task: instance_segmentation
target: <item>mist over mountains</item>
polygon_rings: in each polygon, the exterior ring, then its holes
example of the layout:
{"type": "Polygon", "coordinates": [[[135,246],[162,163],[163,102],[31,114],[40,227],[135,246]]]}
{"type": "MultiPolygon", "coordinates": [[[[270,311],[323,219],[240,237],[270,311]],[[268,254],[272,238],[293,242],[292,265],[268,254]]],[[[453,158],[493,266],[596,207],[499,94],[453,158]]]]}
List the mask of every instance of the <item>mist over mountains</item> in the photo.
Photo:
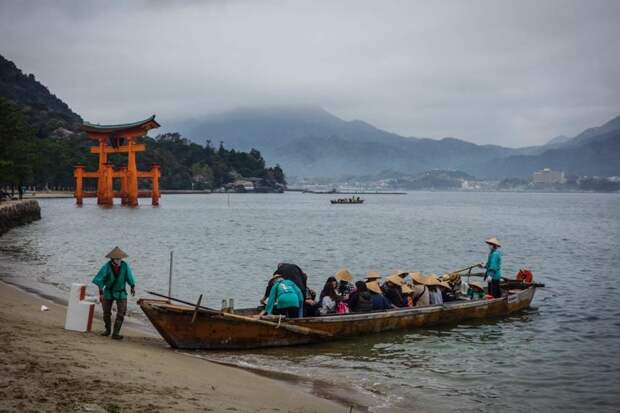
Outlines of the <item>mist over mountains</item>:
{"type": "Polygon", "coordinates": [[[481,178],[498,179],[509,177],[527,177],[537,170],[547,167],[562,170],[569,174],[612,176],[620,173],[620,116],[602,125],[591,128],[572,138],[561,136],[552,139],[545,145],[515,149],[492,145],[478,145],[460,139],[448,137],[439,140],[415,137],[406,137],[382,130],[360,120],[345,121],[318,107],[297,106],[295,107],[247,108],[171,124],[166,129],[176,130],[193,141],[204,143],[208,140],[241,150],[259,149],[268,161],[280,164],[289,176],[306,177],[334,177],[354,175],[372,175],[387,171],[415,174],[432,169],[451,169],[463,171],[481,178]]]}

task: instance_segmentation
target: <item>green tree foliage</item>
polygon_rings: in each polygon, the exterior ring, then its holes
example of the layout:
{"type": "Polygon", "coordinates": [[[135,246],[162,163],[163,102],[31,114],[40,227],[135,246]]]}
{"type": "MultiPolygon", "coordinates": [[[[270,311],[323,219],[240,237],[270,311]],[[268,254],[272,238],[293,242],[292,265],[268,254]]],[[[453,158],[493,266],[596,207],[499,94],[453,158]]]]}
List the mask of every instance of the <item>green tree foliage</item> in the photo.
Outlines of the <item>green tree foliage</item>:
{"type": "Polygon", "coordinates": [[[191,189],[193,184],[194,189],[215,189],[233,181],[235,177],[250,177],[263,178],[268,185],[285,184],[285,178],[282,169],[278,166],[274,168],[265,168],[265,162],[258,150],[252,149],[249,153],[226,149],[221,142],[217,151],[212,147],[210,141],[204,146],[189,141],[176,133],[166,133],[153,138],[147,137],[143,139],[147,146],[147,151],[139,155],[139,168],[148,169],[153,162],[160,164],[162,171],[161,188],[174,189],[191,189]]]}
{"type": "Polygon", "coordinates": [[[23,114],[16,105],[14,105],[4,98],[0,97],[0,183],[13,185],[25,183],[32,178],[37,156],[36,149],[36,143],[33,129],[28,126],[23,118],[23,114]]]}

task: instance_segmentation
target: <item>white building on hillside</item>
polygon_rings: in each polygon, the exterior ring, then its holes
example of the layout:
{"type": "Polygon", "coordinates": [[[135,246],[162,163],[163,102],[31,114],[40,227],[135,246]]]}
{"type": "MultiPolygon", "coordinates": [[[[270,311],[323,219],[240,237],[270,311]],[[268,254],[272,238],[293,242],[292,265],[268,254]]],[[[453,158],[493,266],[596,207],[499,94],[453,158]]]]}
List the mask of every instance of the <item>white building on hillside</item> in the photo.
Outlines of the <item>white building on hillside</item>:
{"type": "Polygon", "coordinates": [[[554,171],[549,168],[546,168],[542,170],[534,173],[532,180],[534,184],[541,184],[545,185],[552,184],[564,184],[566,181],[564,174],[564,172],[560,171],[554,171]]]}

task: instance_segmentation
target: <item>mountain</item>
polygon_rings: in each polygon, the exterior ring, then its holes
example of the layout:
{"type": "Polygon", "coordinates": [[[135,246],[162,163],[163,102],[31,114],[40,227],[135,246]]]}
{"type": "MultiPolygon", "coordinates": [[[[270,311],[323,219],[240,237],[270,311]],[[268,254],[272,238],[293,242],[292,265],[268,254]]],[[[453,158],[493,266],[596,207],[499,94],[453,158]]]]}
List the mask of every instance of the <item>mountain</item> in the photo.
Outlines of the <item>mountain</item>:
{"type": "Polygon", "coordinates": [[[563,135],[559,135],[549,140],[545,145],[546,146],[554,146],[563,144],[570,140],[571,140],[571,138],[563,135]]]}
{"type": "Polygon", "coordinates": [[[216,143],[222,141],[225,146],[245,150],[258,147],[267,160],[278,163],[292,176],[316,177],[320,176],[365,175],[388,169],[405,172],[418,173],[431,168],[456,169],[473,162],[484,162],[495,158],[520,153],[516,150],[492,145],[477,145],[454,138],[446,138],[439,140],[402,136],[382,130],[360,120],[345,121],[320,108],[314,107],[273,107],[260,109],[243,109],[179,123],[170,127],[194,141],[216,143]]]}
{"type": "Polygon", "coordinates": [[[514,149],[491,145],[478,145],[455,138],[432,139],[400,136],[380,129],[360,120],[345,121],[318,107],[295,107],[247,108],[178,123],[172,127],[183,135],[197,142],[223,142],[225,146],[245,150],[257,147],[268,161],[279,163],[289,176],[306,177],[335,177],[355,175],[371,175],[387,170],[414,175],[432,169],[459,170],[481,177],[493,179],[530,176],[534,171],[547,167],[559,169],[571,174],[604,175],[616,175],[615,163],[620,165],[615,132],[620,130],[620,116],[600,126],[588,129],[574,137],[557,136],[544,145],[514,149]]]}
{"type": "Polygon", "coordinates": [[[531,176],[535,171],[547,168],[563,171],[569,175],[588,176],[620,176],[620,117],[617,117],[601,126],[587,129],[575,137],[553,145],[545,145],[540,153],[515,155],[493,160],[467,171],[480,177],[495,178],[501,178],[518,177],[523,178],[531,176]]]}
{"type": "Polygon", "coordinates": [[[35,129],[35,136],[44,137],[49,135],[60,128],[63,131],[75,131],[81,123],[81,117],[72,111],[67,104],[50,92],[44,85],[37,81],[33,74],[24,74],[14,63],[0,55],[0,95],[20,107],[29,126],[35,129]]]}

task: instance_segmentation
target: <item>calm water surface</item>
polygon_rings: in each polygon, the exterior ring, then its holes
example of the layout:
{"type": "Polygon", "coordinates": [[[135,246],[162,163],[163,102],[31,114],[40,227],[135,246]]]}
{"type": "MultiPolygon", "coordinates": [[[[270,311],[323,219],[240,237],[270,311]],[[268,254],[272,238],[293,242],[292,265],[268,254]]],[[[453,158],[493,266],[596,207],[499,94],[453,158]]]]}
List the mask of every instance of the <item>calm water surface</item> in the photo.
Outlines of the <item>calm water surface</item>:
{"type": "Polygon", "coordinates": [[[203,292],[209,305],[218,308],[222,298],[235,297],[237,307],[256,305],[277,262],[297,262],[309,275],[309,284],[318,291],[326,278],[346,265],[359,279],[369,270],[388,272],[395,269],[442,273],[484,260],[488,249],[481,240],[496,235],[503,243],[505,276],[512,276],[520,266],[532,267],[536,279],[548,287],[538,290],[531,309],[505,320],[381,335],[323,345],[249,352],[210,353],[209,357],[250,366],[255,366],[357,387],[378,412],[432,411],[567,410],[618,411],[620,405],[620,304],[618,282],[620,275],[620,195],[612,194],[436,193],[419,192],[401,196],[369,195],[363,205],[329,205],[329,196],[292,193],[281,195],[190,195],[164,196],[160,207],[102,209],[91,203],[77,209],[71,200],[42,200],[43,220],[14,230],[0,238],[0,275],[18,281],[33,281],[66,291],[71,282],[88,282],[104,260],[103,256],[116,244],[126,250],[139,281],[138,296],[146,290],[167,291],[169,250],[176,252],[173,295],[193,301],[203,292]]]}

